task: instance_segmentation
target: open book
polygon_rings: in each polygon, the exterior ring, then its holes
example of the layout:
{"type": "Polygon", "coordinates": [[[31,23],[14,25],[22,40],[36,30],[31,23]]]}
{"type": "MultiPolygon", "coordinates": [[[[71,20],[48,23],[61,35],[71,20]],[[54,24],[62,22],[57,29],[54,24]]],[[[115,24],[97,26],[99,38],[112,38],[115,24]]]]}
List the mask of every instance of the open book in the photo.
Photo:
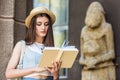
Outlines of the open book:
{"type": "Polygon", "coordinates": [[[79,51],[78,50],[77,48],[73,47],[69,46],[71,47],[67,46],[69,47],[60,48],[54,47],[46,47],[44,48],[42,57],[39,63],[40,68],[41,67],[44,67],[49,66],[50,68],[52,61],[60,61],[58,60],[62,61],[61,68],[71,68],[77,56],[79,51]]]}

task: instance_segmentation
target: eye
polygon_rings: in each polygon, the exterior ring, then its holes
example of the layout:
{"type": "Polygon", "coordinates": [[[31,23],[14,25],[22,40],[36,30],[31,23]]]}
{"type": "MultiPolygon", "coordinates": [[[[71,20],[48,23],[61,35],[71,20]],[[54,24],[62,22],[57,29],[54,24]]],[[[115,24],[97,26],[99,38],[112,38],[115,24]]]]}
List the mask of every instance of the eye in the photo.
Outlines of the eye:
{"type": "Polygon", "coordinates": [[[49,23],[47,22],[43,24],[46,26],[49,26],[49,23]]]}
{"type": "Polygon", "coordinates": [[[42,23],[36,23],[37,26],[41,26],[42,23]]]}

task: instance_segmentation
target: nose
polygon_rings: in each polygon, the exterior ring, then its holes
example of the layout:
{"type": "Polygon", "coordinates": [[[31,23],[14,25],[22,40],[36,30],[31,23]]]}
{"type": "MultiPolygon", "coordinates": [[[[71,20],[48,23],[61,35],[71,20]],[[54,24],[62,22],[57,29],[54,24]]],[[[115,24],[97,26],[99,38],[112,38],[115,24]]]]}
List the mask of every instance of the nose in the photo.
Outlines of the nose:
{"type": "Polygon", "coordinates": [[[45,29],[45,25],[43,23],[41,27],[43,28],[41,29],[45,29]]]}

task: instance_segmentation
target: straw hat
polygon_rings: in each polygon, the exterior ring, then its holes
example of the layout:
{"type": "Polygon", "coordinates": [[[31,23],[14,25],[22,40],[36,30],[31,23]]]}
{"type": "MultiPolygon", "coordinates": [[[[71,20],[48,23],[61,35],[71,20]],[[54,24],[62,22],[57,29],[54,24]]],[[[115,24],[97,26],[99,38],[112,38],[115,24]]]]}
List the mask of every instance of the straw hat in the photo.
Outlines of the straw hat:
{"type": "Polygon", "coordinates": [[[32,18],[36,15],[41,13],[45,13],[49,15],[51,17],[52,23],[53,24],[55,22],[56,18],[54,14],[55,13],[53,13],[46,8],[44,7],[39,7],[32,9],[30,13],[26,19],[25,22],[26,27],[27,26],[28,29],[32,18]]]}

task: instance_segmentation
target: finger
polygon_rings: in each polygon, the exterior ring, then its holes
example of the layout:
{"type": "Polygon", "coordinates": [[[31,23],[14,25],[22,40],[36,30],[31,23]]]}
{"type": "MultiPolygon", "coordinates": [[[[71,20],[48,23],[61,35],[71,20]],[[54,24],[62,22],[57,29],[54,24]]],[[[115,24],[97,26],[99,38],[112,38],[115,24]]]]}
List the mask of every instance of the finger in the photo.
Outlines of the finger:
{"type": "Polygon", "coordinates": [[[58,69],[62,68],[61,67],[62,61],[59,61],[58,64],[58,69]]]}
{"type": "Polygon", "coordinates": [[[49,68],[46,69],[51,72],[51,69],[49,68]]]}
{"type": "Polygon", "coordinates": [[[61,65],[60,61],[57,61],[53,64],[56,66],[54,66],[56,71],[58,71],[60,69],[60,65],[61,65]]]}
{"type": "Polygon", "coordinates": [[[56,62],[53,62],[53,67],[51,67],[55,70],[57,66],[56,62]]]}
{"type": "Polygon", "coordinates": [[[61,64],[60,60],[58,63],[57,61],[57,68],[58,66],[58,69],[61,64]]]}
{"type": "Polygon", "coordinates": [[[55,67],[54,65],[56,71],[58,68],[58,62],[56,62],[54,63],[55,67]]]}
{"type": "Polygon", "coordinates": [[[39,72],[42,72],[48,70],[45,68],[39,68],[39,72]]]}
{"type": "Polygon", "coordinates": [[[55,65],[54,61],[52,61],[52,63],[51,67],[54,67],[55,65]]]}
{"type": "Polygon", "coordinates": [[[46,67],[47,70],[51,72],[53,67],[46,67]]]}

